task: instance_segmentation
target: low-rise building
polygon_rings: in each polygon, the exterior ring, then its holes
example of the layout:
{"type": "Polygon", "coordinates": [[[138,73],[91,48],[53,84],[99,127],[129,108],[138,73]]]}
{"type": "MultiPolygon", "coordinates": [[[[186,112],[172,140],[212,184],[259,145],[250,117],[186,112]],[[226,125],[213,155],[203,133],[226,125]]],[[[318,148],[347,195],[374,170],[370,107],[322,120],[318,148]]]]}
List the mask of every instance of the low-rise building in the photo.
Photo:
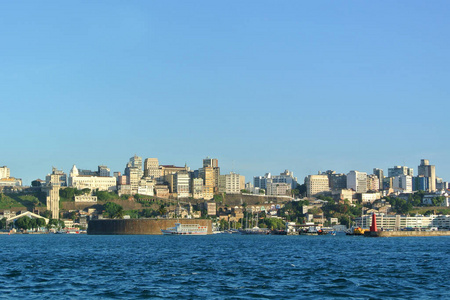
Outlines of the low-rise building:
{"type": "Polygon", "coordinates": [[[165,198],[165,199],[169,198],[169,189],[167,185],[162,185],[158,184],[154,186],[155,196],[161,198],[165,198]]]}
{"type": "Polygon", "coordinates": [[[75,196],[75,202],[78,203],[96,203],[97,201],[97,196],[89,195],[84,194],[84,195],[75,196]]]}

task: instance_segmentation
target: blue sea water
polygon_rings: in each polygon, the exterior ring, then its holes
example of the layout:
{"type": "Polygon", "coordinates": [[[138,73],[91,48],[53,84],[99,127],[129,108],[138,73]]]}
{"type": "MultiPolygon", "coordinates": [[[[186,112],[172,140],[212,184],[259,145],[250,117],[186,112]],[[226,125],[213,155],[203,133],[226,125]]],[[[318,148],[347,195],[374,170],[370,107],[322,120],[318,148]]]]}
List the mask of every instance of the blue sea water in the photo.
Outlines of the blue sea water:
{"type": "Polygon", "coordinates": [[[350,236],[254,236],[228,235],[190,236],[105,236],[71,235],[0,235],[0,298],[55,299],[109,299],[140,298],[189,299],[203,298],[212,299],[443,299],[450,299],[449,275],[450,267],[450,237],[435,237],[369,238],[350,236]]]}

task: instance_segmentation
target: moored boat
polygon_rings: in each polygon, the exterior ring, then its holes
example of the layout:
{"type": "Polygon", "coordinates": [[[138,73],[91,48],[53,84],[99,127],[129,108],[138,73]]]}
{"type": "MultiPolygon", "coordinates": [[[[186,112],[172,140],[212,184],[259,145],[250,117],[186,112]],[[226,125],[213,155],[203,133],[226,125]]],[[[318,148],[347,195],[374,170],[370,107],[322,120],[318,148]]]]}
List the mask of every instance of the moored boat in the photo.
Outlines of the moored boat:
{"type": "Polygon", "coordinates": [[[175,225],[176,226],[165,229],[161,229],[162,234],[165,235],[206,235],[207,233],[207,226],[202,226],[198,224],[187,224],[175,223],[175,225]]]}

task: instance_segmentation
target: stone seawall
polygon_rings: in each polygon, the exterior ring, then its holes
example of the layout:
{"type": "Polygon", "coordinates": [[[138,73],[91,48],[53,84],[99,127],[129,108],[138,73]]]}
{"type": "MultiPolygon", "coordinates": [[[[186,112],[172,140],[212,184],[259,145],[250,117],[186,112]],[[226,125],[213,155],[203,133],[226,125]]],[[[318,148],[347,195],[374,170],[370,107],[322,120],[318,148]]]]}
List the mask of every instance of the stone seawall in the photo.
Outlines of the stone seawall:
{"type": "Polygon", "coordinates": [[[175,222],[179,222],[183,224],[197,224],[208,227],[208,234],[212,234],[212,223],[210,219],[133,219],[104,219],[102,220],[93,220],[89,221],[87,233],[90,235],[161,235],[161,229],[166,229],[175,226],[175,222]]]}
{"type": "Polygon", "coordinates": [[[379,231],[377,232],[367,232],[366,231],[365,236],[370,237],[421,237],[442,236],[450,236],[450,231],[379,231]]]}

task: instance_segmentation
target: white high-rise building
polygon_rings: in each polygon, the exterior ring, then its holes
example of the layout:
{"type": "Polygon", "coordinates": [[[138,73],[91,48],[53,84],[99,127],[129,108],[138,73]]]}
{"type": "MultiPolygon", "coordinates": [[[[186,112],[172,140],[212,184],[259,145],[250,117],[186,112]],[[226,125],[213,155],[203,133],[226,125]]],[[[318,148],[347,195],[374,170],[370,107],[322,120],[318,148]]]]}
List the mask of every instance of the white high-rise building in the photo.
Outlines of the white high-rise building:
{"type": "Polygon", "coordinates": [[[11,177],[10,176],[10,169],[8,167],[4,166],[3,166],[1,167],[0,168],[0,179],[7,178],[11,177]]]}
{"type": "Polygon", "coordinates": [[[347,187],[348,189],[352,189],[357,193],[365,193],[367,190],[367,173],[363,172],[360,172],[352,170],[347,175],[347,187]]]}
{"type": "Polygon", "coordinates": [[[412,176],[406,175],[401,175],[393,178],[393,188],[395,192],[402,193],[412,193],[412,176]]]}
{"type": "Polygon", "coordinates": [[[190,178],[188,173],[186,172],[178,172],[173,175],[174,177],[174,191],[177,195],[177,198],[188,198],[190,195],[189,191],[190,185],[190,178]]]}
{"type": "Polygon", "coordinates": [[[219,178],[219,192],[221,193],[234,194],[239,194],[241,190],[241,185],[240,180],[241,182],[241,177],[240,175],[233,172],[228,173],[230,174],[220,175],[219,178]]]}

